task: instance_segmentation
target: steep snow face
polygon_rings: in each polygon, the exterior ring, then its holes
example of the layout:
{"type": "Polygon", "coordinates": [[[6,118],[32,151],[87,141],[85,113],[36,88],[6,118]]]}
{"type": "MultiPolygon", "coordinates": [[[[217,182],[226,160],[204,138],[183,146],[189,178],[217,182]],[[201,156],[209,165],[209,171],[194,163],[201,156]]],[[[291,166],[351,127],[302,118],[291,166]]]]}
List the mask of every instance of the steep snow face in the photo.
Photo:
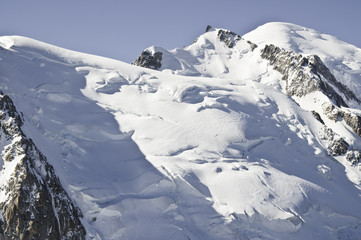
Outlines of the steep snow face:
{"type": "Polygon", "coordinates": [[[228,239],[232,233],[224,224],[223,217],[212,208],[212,202],[192,188],[182,177],[177,175],[171,176],[166,175],[147,161],[143,153],[131,138],[132,132],[127,133],[121,132],[111,110],[99,106],[95,98],[88,98],[83,94],[89,88],[103,96],[108,96],[115,92],[119,93],[119,88],[124,85],[128,85],[144,71],[140,68],[108,59],[73,52],[21,37],[5,37],[0,41],[13,42],[13,46],[7,50],[1,50],[0,72],[1,88],[14,99],[15,104],[24,117],[24,131],[35,143],[53,165],[64,187],[83,213],[83,224],[87,231],[87,239],[170,239],[187,239],[187,236],[194,239],[228,239]],[[84,78],[90,74],[98,74],[95,83],[84,78]]]}
{"type": "MultiPolygon", "coordinates": [[[[361,235],[360,185],[361,175],[357,163],[353,166],[342,156],[329,156],[328,145],[335,139],[346,139],[354,148],[361,147],[360,139],[345,122],[330,120],[322,107],[333,106],[333,100],[318,90],[301,97],[287,96],[283,72],[276,71],[269,60],[261,57],[265,45],[273,42],[262,42],[251,35],[242,38],[226,30],[210,29],[187,48],[168,51],[155,46],[147,49],[150,53],[162,52],[160,72],[98,57],[73,52],[20,37],[1,37],[0,64],[1,88],[14,99],[15,104],[24,115],[25,131],[52,162],[65,188],[84,213],[83,221],[90,239],[236,239],[240,238],[283,239],[307,239],[316,236],[320,239],[355,238],[361,235]],[[315,118],[310,110],[317,110],[325,125],[315,118]]],[[[298,26],[283,24],[270,24],[279,27],[271,34],[282,43],[288,34],[278,29],[286,25],[297,30],[298,26]]],[[[361,109],[335,109],[359,114],[361,109]]],[[[310,70],[305,66],[301,66],[305,73],[310,70]]],[[[343,44],[330,39],[334,45],[343,44]]],[[[264,39],[269,35],[265,30],[264,39]]]]}

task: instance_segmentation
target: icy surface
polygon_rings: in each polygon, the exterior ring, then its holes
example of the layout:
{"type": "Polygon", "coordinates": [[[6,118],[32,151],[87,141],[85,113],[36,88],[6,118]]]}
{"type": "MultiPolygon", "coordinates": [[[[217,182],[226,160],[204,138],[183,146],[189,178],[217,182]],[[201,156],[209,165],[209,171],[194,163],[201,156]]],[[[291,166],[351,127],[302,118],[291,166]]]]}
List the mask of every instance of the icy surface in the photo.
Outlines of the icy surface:
{"type": "Polygon", "coordinates": [[[259,54],[263,46],[270,43],[304,54],[318,54],[333,72],[358,95],[361,91],[360,85],[361,61],[360,50],[333,37],[294,25],[281,23],[269,23],[246,35],[231,49],[216,37],[218,29],[213,29],[199,37],[195,43],[183,49],[168,50],[152,46],[148,51],[163,52],[162,67],[159,72],[108,59],[74,52],[22,37],[0,37],[0,84],[1,89],[13,99],[16,106],[24,115],[25,131],[54,166],[65,188],[84,214],[83,222],[88,231],[88,239],[312,239],[354,239],[361,234],[360,166],[353,166],[344,159],[328,156],[322,136],[322,125],[309,111],[318,110],[322,117],[339,134],[357,146],[361,146],[359,137],[351,132],[343,123],[328,120],[322,113],[321,104],[328,101],[319,91],[300,99],[293,100],[283,92],[281,77],[259,54]],[[255,43],[259,46],[253,50],[247,40],[255,43]]]}

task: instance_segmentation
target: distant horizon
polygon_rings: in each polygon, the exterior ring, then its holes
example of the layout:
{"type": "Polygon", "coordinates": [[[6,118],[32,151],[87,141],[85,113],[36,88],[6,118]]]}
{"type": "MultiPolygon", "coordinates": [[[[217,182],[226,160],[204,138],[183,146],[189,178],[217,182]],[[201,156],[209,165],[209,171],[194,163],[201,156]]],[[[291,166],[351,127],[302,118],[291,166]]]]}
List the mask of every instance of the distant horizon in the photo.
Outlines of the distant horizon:
{"type": "Polygon", "coordinates": [[[316,1],[306,0],[301,3],[279,0],[256,0],[251,2],[230,0],[221,3],[203,0],[195,1],[186,0],[174,3],[163,0],[148,1],[142,0],[120,2],[115,0],[109,0],[102,2],[88,2],[84,0],[73,2],[69,0],[58,2],[49,2],[42,0],[27,2],[5,0],[0,11],[0,20],[3,24],[0,29],[0,35],[18,35],[31,38],[67,49],[92,54],[124,61],[129,63],[134,61],[144,49],[154,45],[169,49],[179,48],[191,44],[193,40],[203,33],[208,25],[233,31],[241,36],[268,22],[286,22],[313,29],[319,32],[332,35],[361,49],[361,32],[357,30],[361,21],[361,16],[358,12],[361,8],[361,2],[356,0],[350,0],[345,3],[334,0],[322,0],[316,1]]]}

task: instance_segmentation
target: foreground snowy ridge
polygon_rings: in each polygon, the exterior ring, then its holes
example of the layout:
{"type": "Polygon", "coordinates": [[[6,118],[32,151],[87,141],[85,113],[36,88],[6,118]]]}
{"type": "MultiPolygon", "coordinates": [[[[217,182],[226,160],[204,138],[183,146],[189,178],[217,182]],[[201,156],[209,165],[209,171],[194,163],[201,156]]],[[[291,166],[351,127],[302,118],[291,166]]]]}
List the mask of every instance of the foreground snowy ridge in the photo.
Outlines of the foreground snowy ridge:
{"type": "MultiPolygon", "coordinates": [[[[149,47],[134,63],[140,67],[100,57],[69,51],[30,39],[13,36],[0,38],[0,89],[13,100],[18,111],[22,113],[24,134],[29,137],[54,168],[66,192],[83,214],[81,222],[86,230],[86,239],[340,239],[357,239],[361,234],[360,184],[361,114],[360,104],[361,84],[361,50],[328,35],[288,23],[268,23],[241,37],[231,31],[207,27],[207,31],[188,47],[169,51],[159,47],[149,47]]],[[[0,202],[6,203],[4,194],[0,202]]]]}
{"type": "Polygon", "coordinates": [[[36,147],[33,142],[24,135],[21,129],[22,123],[21,118],[9,97],[1,93],[0,98],[0,116],[1,120],[0,125],[2,130],[0,134],[2,153],[1,163],[2,167],[0,175],[1,203],[0,235],[2,239],[85,239],[85,230],[80,221],[81,213],[75,207],[62,187],[54,171],[53,167],[49,165],[46,159],[36,147]]]}

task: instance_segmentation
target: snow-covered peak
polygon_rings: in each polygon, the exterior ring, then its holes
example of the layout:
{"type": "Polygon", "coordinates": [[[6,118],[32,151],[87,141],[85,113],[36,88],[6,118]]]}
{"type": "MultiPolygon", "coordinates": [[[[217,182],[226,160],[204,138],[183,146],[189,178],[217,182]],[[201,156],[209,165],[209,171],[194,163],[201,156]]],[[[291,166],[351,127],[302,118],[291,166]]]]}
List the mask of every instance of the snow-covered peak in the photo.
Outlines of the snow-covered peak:
{"type": "MultiPolygon", "coordinates": [[[[84,214],[83,220],[88,239],[248,239],[309,239],[316,236],[320,239],[355,238],[361,234],[360,188],[361,176],[358,166],[361,156],[361,120],[359,108],[348,108],[347,94],[341,92],[346,88],[338,82],[342,68],[345,75],[341,79],[347,87],[358,84],[357,71],[346,71],[346,61],[339,70],[332,62],[332,52],[321,59],[311,55],[318,54],[317,37],[299,30],[286,31],[298,27],[291,24],[271,23],[243,37],[224,29],[210,28],[192,44],[184,48],[169,50],[154,46],[147,49],[138,63],[152,62],[149,69],[99,57],[74,52],[20,37],[5,37],[0,40],[0,86],[13,100],[24,119],[24,130],[54,166],[65,189],[84,214]],[[293,46],[307,46],[312,52],[299,51],[293,46]],[[344,81],[351,73],[354,78],[344,81]],[[345,102],[333,101],[342,98],[345,102]]],[[[347,50],[348,45],[330,37],[328,44],[347,50]]],[[[357,67],[358,62],[350,61],[356,57],[347,54],[348,65],[357,67]]]]}
{"type": "Polygon", "coordinates": [[[152,47],[147,50],[153,54],[156,52],[162,52],[162,58],[158,70],[180,75],[225,78],[237,78],[241,76],[252,78],[252,76],[244,74],[250,66],[249,63],[255,60],[265,46],[272,44],[282,49],[306,56],[311,55],[317,55],[330,70],[337,80],[353,91],[357,95],[361,95],[361,50],[354,46],[344,42],[333,36],[327,34],[323,34],[315,30],[288,23],[276,22],[272,22],[263,25],[241,37],[235,33],[225,29],[215,28],[209,28],[208,31],[199,36],[192,44],[182,49],[178,48],[169,51],[159,47],[152,47]]]}
{"type": "Polygon", "coordinates": [[[324,34],[310,28],[303,27],[295,24],[279,22],[269,22],[244,35],[244,38],[248,39],[262,47],[267,44],[273,44],[286,50],[291,50],[297,53],[311,54],[320,56],[321,58],[332,56],[336,58],[357,54],[361,54],[360,50],[354,46],[338,39],[336,37],[326,34],[324,34]]]}
{"type": "Polygon", "coordinates": [[[153,63],[155,58],[159,59],[159,55],[161,55],[160,67],[157,70],[179,75],[194,76],[217,77],[229,77],[229,74],[238,74],[237,66],[241,62],[240,58],[248,52],[252,52],[257,46],[249,41],[244,40],[237,34],[229,30],[216,28],[207,28],[207,31],[201,35],[191,44],[183,48],[178,48],[171,50],[166,50],[157,46],[153,46],[145,50],[135,63],[137,65],[146,67],[148,65],[154,70],[153,63]],[[149,59],[149,64],[144,64],[143,60],[140,60],[145,58],[149,59]],[[144,53],[152,55],[149,58],[144,56],[144,53]],[[158,53],[158,57],[154,55],[158,53]]]}
{"type": "Polygon", "coordinates": [[[331,71],[339,81],[348,86],[349,88],[354,90],[357,95],[361,95],[361,50],[353,45],[347,43],[333,36],[326,34],[324,34],[312,29],[288,23],[276,22],[270,22],[272,23],[267,23],[244,35],[243,37],[257,44],[262,48],[269,43],[284,49],[307,55],[318,55],[331,70],[331,71]]]}

